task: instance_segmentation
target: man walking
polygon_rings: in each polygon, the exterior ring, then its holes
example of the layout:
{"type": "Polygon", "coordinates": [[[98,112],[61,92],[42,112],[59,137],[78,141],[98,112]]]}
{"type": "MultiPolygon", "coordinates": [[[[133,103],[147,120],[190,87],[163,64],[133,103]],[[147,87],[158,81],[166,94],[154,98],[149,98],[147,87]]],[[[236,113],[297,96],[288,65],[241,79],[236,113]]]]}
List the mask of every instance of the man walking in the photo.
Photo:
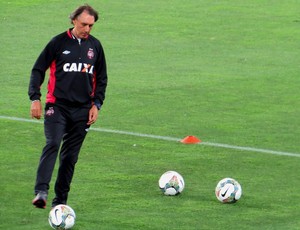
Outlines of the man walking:
{"type": "Polygon", "coordinates": [[[44,131],[46,139],[46,143],[43,149],[38,166],[35,187],[34,186],[35,197],[32,202],[35,207],[40,208],[45,208],[48,194],[49,186],[57,157],[59,153],[59,167],[55,185],[55,196],[52,202],[52,207],[61,204],[66,204],[75,167],[81,147],[90,126],[95,123],[98,117],[98,113],[104,101],[107,84],[107,74],[105,57],[101,42],[90,34],[92,28],[94,24],[98,19],[98,13],[90,6],[86,4],[77,8],[70,16],[73,27],[51,39],[39,56],[34,65],[31,74],[28,93],[31,101],[31,114],[32,118],[40,119],[42,115],[41,93],[40,88],[44,81],[46,70],[50,68],[47,89],[44,118],[44,131]]]}

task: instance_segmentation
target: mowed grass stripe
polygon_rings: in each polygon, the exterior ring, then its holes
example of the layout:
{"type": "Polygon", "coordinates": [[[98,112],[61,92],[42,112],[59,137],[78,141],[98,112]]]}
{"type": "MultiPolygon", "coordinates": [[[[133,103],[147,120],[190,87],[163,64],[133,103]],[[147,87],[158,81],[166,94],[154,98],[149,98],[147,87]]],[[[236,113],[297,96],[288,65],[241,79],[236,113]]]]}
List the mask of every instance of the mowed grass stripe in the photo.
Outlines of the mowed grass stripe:
{"type": "MultiPolygon", "coordinates": [[[[236,146],[227,144],[204,142],[203,141],[198,144],[205,145],[215,147],[225,148],[239,150],[252,152],[256,152],[275,155],[285,156],[296,157],[300,157],[300,153],[293,153],[281,151],[277,151],[273,150],[256,148],[250,147],[236,146]]],[[[104,132],[117,134],[126,135],[156,139],[170,141],[179,141],[182,139],[178,138],[155,135],[139,133],[126,131],[108,129],[104,128],[91,128],[89,129],[95,131],[100,132],[104,132]]],[[[8,120],[25,122],[40,123],[44,123],[41,121],[37,120],[5,116],[0,116],[0,119],[4,119],[8,120]]]]}

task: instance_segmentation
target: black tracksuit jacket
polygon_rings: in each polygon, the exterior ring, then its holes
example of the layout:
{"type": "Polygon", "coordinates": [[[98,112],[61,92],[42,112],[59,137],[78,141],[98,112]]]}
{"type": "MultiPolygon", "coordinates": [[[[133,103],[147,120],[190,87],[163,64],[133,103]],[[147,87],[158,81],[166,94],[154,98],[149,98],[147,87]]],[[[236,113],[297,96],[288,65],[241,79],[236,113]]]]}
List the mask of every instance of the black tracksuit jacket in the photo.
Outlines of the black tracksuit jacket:
{"type": "Polygon", "coordinates": [[[39,100],[41,96],[41,86],[44,81],[47,69],[50,68],[50,74],[48,82],[48,89],[46,97],[46,103],[68,105],[77,105],[93,103],[100,106],[102,105],[105,97],[105,92],[107,84],[107,76],[105,55],[100,41],[91,35],[86,39],[81,39],[80,43],[72,34],[70,28],[69,30],[54,37],[46,46],[36,61],[32,69],[30,80],[28,95],[31,100],[39,100]]]}

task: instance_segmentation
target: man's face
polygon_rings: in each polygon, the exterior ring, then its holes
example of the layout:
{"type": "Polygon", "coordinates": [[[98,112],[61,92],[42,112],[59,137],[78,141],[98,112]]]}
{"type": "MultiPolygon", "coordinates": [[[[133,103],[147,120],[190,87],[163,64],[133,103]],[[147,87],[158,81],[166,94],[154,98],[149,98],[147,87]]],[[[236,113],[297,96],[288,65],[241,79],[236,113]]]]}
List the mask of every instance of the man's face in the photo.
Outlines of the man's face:
{"type": "Polygon", "coordinates": [[[74,28],[75,29],[77,38],[86,39],[88,36],[94,24],[94,16],[93,16],[89,14],[85,11],[83,11],[77,18],[73,20],[74,28]]]}

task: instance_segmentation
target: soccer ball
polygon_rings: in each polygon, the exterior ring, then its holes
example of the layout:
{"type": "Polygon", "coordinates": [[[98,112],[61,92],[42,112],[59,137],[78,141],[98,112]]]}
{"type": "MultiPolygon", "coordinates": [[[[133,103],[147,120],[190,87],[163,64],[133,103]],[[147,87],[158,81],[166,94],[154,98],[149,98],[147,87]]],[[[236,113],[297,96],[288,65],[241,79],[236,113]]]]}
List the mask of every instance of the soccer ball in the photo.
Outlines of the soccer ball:
{"type": "Polygon", "coordinates": [[[73,227],[75,223],[76,215],[74,211],[70,206],[66,205],[60,204],[51,209],[48,219],[50,225],[53,229],[62,230],[69,229],[73,227]]]}
{"type": "Polygon", "coordinates": [[[218,200],[223,203],[234,203],[239,200],[242,194],[242,189],[240,184],[235,179],[229,178],[225,178],[221,180],[220,180],[217,185],[215,189],[215,194],[218,200]]]}
{"type": "Polygon", "coordinates": [[[159,180],[159,187],[163,193],[163,194],[172,196],[180,194],[183,190],[185,186],[185,183],[183,178],[178,172],[174,171],[168,171],[161,175],[161,176],[159,180]]]}

